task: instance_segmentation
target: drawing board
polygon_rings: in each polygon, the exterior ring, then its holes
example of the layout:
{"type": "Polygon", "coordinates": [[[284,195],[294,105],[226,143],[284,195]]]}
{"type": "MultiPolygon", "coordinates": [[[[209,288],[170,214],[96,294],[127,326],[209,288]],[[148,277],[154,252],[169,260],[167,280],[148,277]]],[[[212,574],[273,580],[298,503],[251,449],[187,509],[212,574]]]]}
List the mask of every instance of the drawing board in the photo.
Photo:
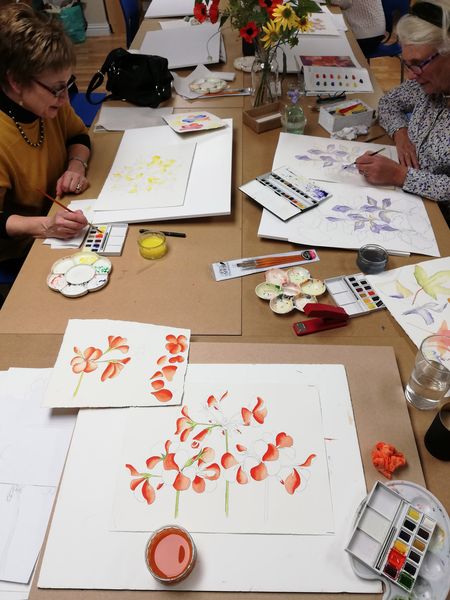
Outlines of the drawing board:
{"type": "Polygon", "coordinates": [[[229,214],[231,209],[231,184],[232,144],[233,128],[231,119],[223,119],[225,126],[221,128],[205,132],[192,133],[188,136],[182,136],[176,133],[168,125],[133,130],[133,138],[138,145],[145,145],[150,138],[154,147],[176,144],[181,145],[195,143],[196,147],[183,206],[173,206],[116,210],[100,210],[94,205],[94,223],[133,222],[202,217],[207,216],[229,214]]]}
{"type": "Polygon", "coordinates": [[[297,135],[281,132],[273,160],[273,169],[283,166],[290,166],[304,176],[321,181],[344,183],[366,187],[369,185],[366,180],[358,171],[354,162],[357,158],[365,153],[381,150],[380,154],[397,162],[397,152],[394,146],[383,146],[378,144],[341,140],[305,135],[297,135]]]}
{"type": "Polygon", "coordinates": [[[405,266],[367,277],[392,315],[415,344],[419,347],[424,338],[434,334],[450,335],[450,256],[433,260],[405,266]]]}
{"type": "Polygon", "coordinates": [[[289,222],[283,222],[268,211],[263,211],[258,232],[258,236],[290,241],[294,243],[307,245],[354,249],[368,243],[375,243],[389,250],[395,250],[433,256],[440,255],[433,229],[422,199],[417,196],[400,191],[380,188],[360,187],[344,184],[326,183],[327,191],[331,193],[332,197],[322,202],[312,210],[294,217],[289,222]]]}
{"type": "Polygon", "coordinates": [[[196,145],[195,142],[184,144],[175,144],[167,146],[156,146],[150,136],[146,140],[139,134],[139,130],[129,130],[124,133],[113,164],[95,204],[96,210],[120,210],[173,207],[183,205],[196,145]]]}
{"type": "Polygon", "coordinates": [[[149,5],[145,14],[145,18],[162,18],[192,15],[194,6],[191,0],[151,0],[150,5],[149,5]]]}
{"type": "MultiPolygon", "coordinates": [[[[332,535],[286,535],[193,533],[201,564],[189,578],[177,585],[177,590],[212,591],[271,591],[282,592],[305,591],[340,592],[344,591],[374,593],[381,591],[380,583],[360,579],[353,572],[344,551],[348,530],[348,521],[366,491],[352,408],[343,365],[307,365],[301,364],[279,365],[238,364],[230,365],[190,365],[187,374],[187,384],[207,384],[211,390],[219,380],[230,382],[234,385],[252,382],[268,385],[276,381],[292,383],[301,388],[312,385],[317,388],[320,398],[336,533],[332,535]],[[352,486],[347,485],[350,473],[352,486]]],[[[87,409],[80,412],[56,506],[40,573],[39,587],[61,588],[161,590],[165,588],[150,576],[145,566],[143,555],[149,532],[126,532],[110,531],[112,500],[115,488],[115,472],[123,457],[122,441],[126,432],[128,409],[94,411],[87,409]],[[67,562],[63,548],[72,547],[71,561],[67,562]],[[83,495],[77,493],[81,479],[85,485],[83,495]],[[98,443],[98,431],[102,431],[102,444],[98,443]]],[[[169,411],[178,416],[179,408],[173,407],[151,409],[156,412],[169,411]]]]}
{"type": "Polygon", "coordinates": [[[328,534],[335,532],[320,401],[317,388],[280,382],[268,383],[251,382],[236,384],[226,376],[212,384],[186,383],[183,399],[183,407],[176,411],[135,409],[128,414],[121,459],[117,466],[112,528],[121,531],[145,531],[156,529],[165,523],[181,523],[189,532],[226,533],[328,534]],[[149,476],[132,491],[129,486],[143,476],[149,476]]]}
{"type": "Polygon", "coordinates": [[[181,404],[189,347],[190,330],[125,321],[107,320],[71,319],[68,323],[61,346],[44,399],[44,406],[71,407],[94,406],[100,407],[115,406],[151,406],[181,404]]]}

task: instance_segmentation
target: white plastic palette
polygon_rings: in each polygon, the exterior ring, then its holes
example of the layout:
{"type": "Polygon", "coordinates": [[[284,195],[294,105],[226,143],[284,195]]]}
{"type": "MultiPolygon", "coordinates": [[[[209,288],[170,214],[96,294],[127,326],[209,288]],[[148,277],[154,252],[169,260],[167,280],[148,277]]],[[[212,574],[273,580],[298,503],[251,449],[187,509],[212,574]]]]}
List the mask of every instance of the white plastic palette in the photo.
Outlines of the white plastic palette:
{"type": "Polygon", "coordinates": [[[407,600],[413,599],[446,600],[450,587],[450,520],[443,506],[428,490],[415,483],[398,480],[384,484],[377,482],[369,495],[362,503],[357,514],[354,528],[346,550],[349,552],[352,566],[356,573],[364,579],[383,578],[386,590],[382,600],[407,600]],[[381,564],[381,569],[377,571],[376,564],[381,564]],[[400,564],[394,564],[401,557],[400,564]]]}
{"type": "Polygon", "coordinates": [[[47,278],[47,285],[51,290],[59,292],[63,295],[71,298],[83,296],[89,292],[97,291],[103,288],[108,282],[110,273],[112,269],[112,265],[109,259],[100,256],[92,252],[78,252],[73,255],[62,258],[55,262],[52,266],[51,272],[47,278]]]}

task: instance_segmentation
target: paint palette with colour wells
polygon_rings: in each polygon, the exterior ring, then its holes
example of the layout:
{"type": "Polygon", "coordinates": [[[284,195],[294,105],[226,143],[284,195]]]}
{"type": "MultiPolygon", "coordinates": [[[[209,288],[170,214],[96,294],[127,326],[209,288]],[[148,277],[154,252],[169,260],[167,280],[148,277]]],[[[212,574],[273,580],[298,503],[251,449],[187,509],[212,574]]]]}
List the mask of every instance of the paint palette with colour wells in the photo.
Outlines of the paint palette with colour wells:
{"type": "Polygon", "coordinates": [[[372,312],[386,308],[380,298],[367,280],[363,273],[346,276],[342,276],[326,279],[325,282],[328,291],[337,305],[343,308],[350,317],[358,316],[372,313],[372,312]]]}
{"type": "Polygon", "coordinates": [[[95,227],[90,227],[85,239],[82,250],[96,253],[103,256],[121,256],[128,229],[128,223],[116,223],[109,225],[99,225],[95,227]]]}
{"type": "Polygon", "coordinates": [[[85,295],[89,292],[95,292],[105,287],[108,282],[112,267],[111,261],[92,252],[82,251],[60,259],[53,264],[50,273],[47,277],[47,285],[52,290],[61,293],[64,297],[75,298],[85,295]]]}
{"type": "Polygon", "coordinates": [[[415,599],[446,600],[450,585],[450,523],[448,515],[440,503],[428,490],[417,484],[405,481],[393,481],[386,485],[378,480],[370,493],[360,506],[349,542],[345,549],[350,554],[352,566],[357,574],[364,578],[383,578],[386,590],[382,600],[406,600],[415,599]]]}
{"type": "Polygon", "coordinates": [[[312,94],[323,93],[335,94],[341,92],[355,93],[366,92],[373,92],[373,89],[368,71],[364,69],[337,67],[304,66],[304,73],[305,89],[308,95],[312,94]]]}

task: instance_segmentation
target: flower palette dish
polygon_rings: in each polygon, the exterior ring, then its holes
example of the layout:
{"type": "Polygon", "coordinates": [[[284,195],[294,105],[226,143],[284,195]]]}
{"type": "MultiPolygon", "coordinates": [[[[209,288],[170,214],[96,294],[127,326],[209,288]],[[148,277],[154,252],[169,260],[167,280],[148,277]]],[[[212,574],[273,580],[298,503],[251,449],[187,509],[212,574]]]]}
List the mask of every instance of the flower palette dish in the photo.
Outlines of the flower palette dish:
{"type": "Polygon", "coordinates": [[[269,301],[269,305],[272,311],[278,314],[286,314],[295,309],[304,312],[305,305],[309,303],[317,303],[317,297],[326,291],[326,285],[320,280],[311,278],[309,271],[303,267],[299,266],[293,266],[286,270],[276,268],[268,270],[265,275],[265,282],[258,284],[255,289],[255,293],[259,298],[269,301]]]}
{"type": "Polygon", "coordinates": [[[70,298],[80,297],[90,292],[97,291],[105,287],[108,282],[110,273],[112,269],[111,261],[107,257],[102,257],[92,252],[78,252],[73,255],[65,257],[55,262],[52,266],[51,271],[47,277],[47,285],[51,290],[59,292],[63,295],[70,298]]]}

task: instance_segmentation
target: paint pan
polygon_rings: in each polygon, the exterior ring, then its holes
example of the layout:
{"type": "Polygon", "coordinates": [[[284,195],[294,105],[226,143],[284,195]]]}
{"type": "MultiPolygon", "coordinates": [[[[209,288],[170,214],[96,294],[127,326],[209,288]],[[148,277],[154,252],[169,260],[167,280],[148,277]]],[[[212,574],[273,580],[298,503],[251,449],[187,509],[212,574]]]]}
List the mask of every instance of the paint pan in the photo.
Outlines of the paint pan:
{"type": "Polygon", "coordinates": [[[337,305],[343,308],[350,317],[358,316],[368,314],[386,308],[377,293],[369,283],[363,273],[358,273],[353,275],[335,277],[324,280],[328,291],[337,305]]]}
{"type": "Polygon", "coordinates": [[[120,256],[122,252],[128,230],[128,223],[115,223],[117,224],[105,225],[100,225],[96,227],[91,227],[86,236],[83,247],[83,250],[92,252],[104,256],[120,256]]]}

